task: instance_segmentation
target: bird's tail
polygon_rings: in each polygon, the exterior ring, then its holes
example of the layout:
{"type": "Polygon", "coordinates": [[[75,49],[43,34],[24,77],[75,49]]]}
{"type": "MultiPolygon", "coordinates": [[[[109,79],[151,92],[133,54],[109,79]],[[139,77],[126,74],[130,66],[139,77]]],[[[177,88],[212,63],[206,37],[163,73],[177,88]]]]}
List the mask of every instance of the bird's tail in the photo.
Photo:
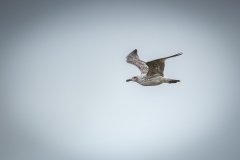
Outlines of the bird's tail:
{"type": "Polygon", "coordinates": [[[176,80],[170,79],[172,80],[169,80],[168,84],[169,82],[169,84],[174,83],[180,82],[180,80],[176,80]]]}

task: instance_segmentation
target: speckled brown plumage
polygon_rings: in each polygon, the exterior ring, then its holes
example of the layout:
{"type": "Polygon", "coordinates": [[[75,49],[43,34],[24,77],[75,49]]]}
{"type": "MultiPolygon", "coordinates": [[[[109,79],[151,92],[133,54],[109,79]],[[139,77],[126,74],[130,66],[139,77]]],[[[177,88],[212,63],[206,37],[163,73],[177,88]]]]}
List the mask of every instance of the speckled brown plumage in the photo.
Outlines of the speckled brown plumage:
{"type": "Polygon", "coordinates": [[[140,72],[141,70],[141,74],[140,76],[136,76],[132,78],[127,80],[127,82],[129,81],[133,81],[138,83],[144,86],[153,86],[158,85],[162,83],[176,83],[181,81],[179,80],[178,80],[167,78],[164,76],[164,72],[165,64],[166,59],[182,55],[182,53],[179,53],[168,57],[162,58],[147,62],[147,63],[141,60],[140,59],[137,53],[137,49],[136,49],[130,53],[126,58],[127,58],[127,62],[134,65],[139,68],[140,72]]]}

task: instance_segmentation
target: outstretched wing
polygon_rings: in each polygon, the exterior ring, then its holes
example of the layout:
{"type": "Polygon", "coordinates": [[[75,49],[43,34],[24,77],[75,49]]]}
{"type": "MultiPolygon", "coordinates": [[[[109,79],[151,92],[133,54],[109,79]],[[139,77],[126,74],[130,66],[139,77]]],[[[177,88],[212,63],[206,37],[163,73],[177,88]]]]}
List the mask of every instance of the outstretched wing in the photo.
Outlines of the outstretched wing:
{"type": "Polygon", "coordinates": [[[180,53],[167,57],[163,58],[154,60],[146,63],[149,68],[149,70],[147,74],[147,76],[153,76],[157,75],[160,76],[164,76],[165,60],[169,58],[175,57],[183,54],[181,53],[180,53]]]}
{"type": "Polygon", "coordinates": [[[134,66],[138,67],[142,74],[146,74],[148,71],[148,67],[144,61],[140,60],[137,54],[137,49],[136,49],[130,53],[126,58],[127,59],[126,61],[131,64],[136,65],[134,66]]]}

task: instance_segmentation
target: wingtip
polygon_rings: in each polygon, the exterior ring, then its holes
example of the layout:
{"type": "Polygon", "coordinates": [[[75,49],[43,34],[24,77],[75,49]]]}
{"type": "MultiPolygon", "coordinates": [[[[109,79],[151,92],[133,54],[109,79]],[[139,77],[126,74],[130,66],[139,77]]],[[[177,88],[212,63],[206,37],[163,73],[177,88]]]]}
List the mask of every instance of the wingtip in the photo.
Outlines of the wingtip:
{"type": "Polygon", "coordinates": [[[135,49],[129,54],[137,54],[137,49],[135,49]]]}

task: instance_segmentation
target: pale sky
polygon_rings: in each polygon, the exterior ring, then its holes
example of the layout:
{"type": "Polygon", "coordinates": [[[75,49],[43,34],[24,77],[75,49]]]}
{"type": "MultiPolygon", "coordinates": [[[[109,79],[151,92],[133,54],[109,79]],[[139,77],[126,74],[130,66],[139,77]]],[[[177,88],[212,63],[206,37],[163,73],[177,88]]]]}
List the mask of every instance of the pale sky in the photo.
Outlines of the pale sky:
{"type": "Polygon", "coordinates": [[[235,160],[240,158],[239,149],[240,145],[239,92],[240,28],[239,9],[240,3],[236,1],[219,2],[215,1],[149,1],[85,2],[81,1],[64,3],[39,1],[35,3],[2,3],[1,7],[0,46],[0,95],[1,114],[0,131],[0,159],[13,160],[43,160],[67,160],[97,160],[101,159],[108,160],[155,160],[159,159],[178,160],[235,160]],[[138,54],[143,61],[148,61],[182,52],[183,55],[167,60],[165,67],[165,75],[170,78],[182,80],[176,84],[164,84],[152,87],[145,87],[133,82],[126,83],[126,79],[141,74],[135,66],[126,63],[126,57],[133,49],[138,49],[138,54]]]}

